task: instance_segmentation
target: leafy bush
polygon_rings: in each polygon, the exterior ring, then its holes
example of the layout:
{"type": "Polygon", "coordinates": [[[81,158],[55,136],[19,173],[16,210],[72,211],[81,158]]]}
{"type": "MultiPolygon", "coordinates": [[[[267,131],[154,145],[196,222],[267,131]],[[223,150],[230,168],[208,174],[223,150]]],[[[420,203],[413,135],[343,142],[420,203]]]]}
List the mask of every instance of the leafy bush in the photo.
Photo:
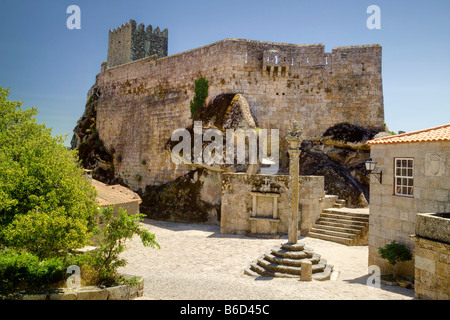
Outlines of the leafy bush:
{"type": "Polygon", "coordinates": [[[119,267],[126,265],[126,261],[118,256],[125,250],[124,242],[135,235],[139,236],[145,246],[158,247],[154,235],[139,226],[142,215],[129,215],[121,209],[116,216],[111,209],[103,210],[105,225],[98,234],[99,252],[84,254],[72,254],[73,249],[81,248],[90,243],[96,227],[95,218],[98,213],[95,190],[84,177],[76,152],[68,150],[63,144],[63,137],[51,137],[51,130],[36,122],[37,109],[21,110],[21,102],[7,101],[8,91],[0,87],[0,292],[10,293],[19,290],[32,290],[60,286],[68,276],[67,269],[70,265],[78,265],[82,271],[82,284],[85,277],[85,285],[112,284],[122,280],[117,271],[119,267]]]}
{"type": "Polygon", "coordinates": [[[190,104],[191,118],[194,119],[195,115],[198,111],[202,109],[206,102],[206,100],[208,96],[209,84],[207,80],[203,77],[201,77],[195,81],[194,92],[194,96],[193,100],[190,101],[190,104]]]}
{"type": "Polygon", "coordinates": [[[408,249],[403,245],[394,241],[393,242],[384,246],[379,248],[378,252],[382,258],[387,260],[392,267],[393,271],[394,278],[395,276],[395,265],[400,262],[408,261],[412,259],[412,255],[408,249]]]}
{"type": "Polygon", "coordinates": [[[96,233],[96,239],[98,243],[98,251],[82,254],[67,254],[62,257],[42,259],[35,255],[26,251],[7,248],[0,252],[0,293],[9,293],[22,290],[32,290],[61,287],[65,287],[65,282],[68,277],[67,268],[71,265],[77,265],[81,272],[81,282],[82,286],[99,285],[109,286],[118,283],[126,283],[134,285],[140,282],[139,277],[125,278],[119,274],[118,268],[126,266],[127,261],[119,256],[126,248],[124,243],[135,235],[139,236],[144,246],[155,248],[159,248],[159,244],[155,240],[155,235],[139,225],[144,215],[129,215],[121,207],[116,215],[112,208],[102,209],[101,213],[104,225],[99,228],[96,233]]]}
{"type": "Polygon", "coordinates": [[[58,258],[52,258],[41,262],[37,256],[27,252],[10,249],[5,249],[0,254],[0,293],[9,293],[21,290],[34,290],[45,289],[60,284],[66,276],[66,266],[62,259],[58,258]]]}
{"type": "Polygon", "coordinates": [[[85,246],[91,237],[94,225],[94,216],[96,212],[95,190],[83,177],[83,169],[78,165],[79,161],[75,151],[70,151],[64,146],[62,137],[51,137],[51,130],[36,122],[37,109],[21,110],[22,102],[7,101],[8,91],[0,87],[0,244],[8,247],[27,250],[42,259],[59,256],[71,249],[85,246]]]}
{"type": "Polygon", "coordinates": [[[135,235],[139,236],[144,246],[148,246],[153,248],[158,247],[159,249],[159,244],[155,240],[155,235],[140,226],[139,223],[144,215],[140,214],[136,215],[128,215],[126,211],[119,207],[118,214],[114,214],[112,207],[102,210],[103,221],[104,225],[98,233],[97,238],[99,250],[91,254],[90,260],[87,261],[82,268],[82,275],[97,285],[111,285],[122,280],[118,272],[118,268],[123,267],[128,263],[125,259],[120,258],[120,254],[126,249],[125,242],[130,239],[135,235]]]}

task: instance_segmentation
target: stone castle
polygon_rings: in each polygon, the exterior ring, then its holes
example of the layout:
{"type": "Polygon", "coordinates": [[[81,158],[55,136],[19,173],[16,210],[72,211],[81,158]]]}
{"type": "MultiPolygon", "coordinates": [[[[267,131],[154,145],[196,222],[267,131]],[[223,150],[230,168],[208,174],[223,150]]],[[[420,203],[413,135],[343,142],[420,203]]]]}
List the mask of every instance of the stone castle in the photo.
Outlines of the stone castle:
{"type": "Polygon", "coordinates": [[[113,67],[154,55],[161,57],[167,56],[168,52],[168,30],[166,29],[161,32],[158,26],[154,31],[150,24],[146,29],[143,23],[136,27],[136,21],[131,20],[131,21],[114,30],[110,30],[108,49],[108,66],[113,67]]]}
{"type": "MultiPolygon", "coordinates": [[[[318,139],[328,128],[340,123],[347,123],[380,131],[384,130],[384,113],[382,79],[382,47],[377,45],[343,46],[326,53],[324,44],[294,44],[259,41],[230,38],[184,52],[167,56],[168,31],[138,25],[132,20],[125,25],[109,33],[108,61],[102,64],[101,72],[96,76],[96,82],[89,93],[87,109],[92,107],[89,102],[95,101],[95,129],[104,149],[113,155],[113,166],[114,176],[119,177],[133,190],[145,189],[146,186],[164,184],[191,171],[186,165],[175,166],[165,148],[166,143],[175,129],[187,127],[192,124],[190,102],[194,95],[194,81],[202,76],[209,82],[209,101],[224,93],[238,93],[247,99],[252,114],[259,128],[280,129],[280,138],[285,136],[293,119],[303,127],[304,139],[311,140],[318,139]]],[[[285,168],[288,162],[287,147],[281,142],[281,165],[285,168]]],[[[82,139],[75,134],[79,146],[82,139]]]]}

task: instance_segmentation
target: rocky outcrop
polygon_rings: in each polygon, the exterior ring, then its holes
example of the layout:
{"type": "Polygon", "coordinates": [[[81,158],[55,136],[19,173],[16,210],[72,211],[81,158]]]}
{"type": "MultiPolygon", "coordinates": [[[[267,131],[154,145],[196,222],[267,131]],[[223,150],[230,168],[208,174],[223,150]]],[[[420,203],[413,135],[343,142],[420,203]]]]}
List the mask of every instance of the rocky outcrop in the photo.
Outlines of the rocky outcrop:
{"type": "Polygon", "coordinates": [[[370,157],[370,150],[365,143],[380,132],[376,130],[366,129],[361,127],[345,123],[330,127],[318,141],[304,141],[302,145],[302,151],[300,161],[300,175],[317,175],[325,177],[325,185],[326,193],[337,195],[342,199],[346,200],[347,206],[357,208],[367,207],[369,203],[369,183],[370,181],[365,169],[365,163],[370,157]]]}
{"type": "MultiPolygon", "coordinates": [[[[194,121],[201,122],[202,128],[202,134],[209,129],[216,129],[222,133],[223,140],[222,141],[223,150],[222,159],[226,159],[226,130],[231,129],[235,130],[238,129],[256,129],[257,125],[256,121],[251,112],[250,107],[246,99],[240,94],[223,94],[218,96],[207,105],[198,111],[194,116],[194,121]]],[[[192,169],[200,168],[220,172],[247,172],[255,173],[259,170],[259,165],[237,164],[237,153],[235,153],[235,159],[234,164],[217,164],[209,165],[204,163],[200,164],[191,164],[192,169]]],[[[180,142],[168,139],[166,143],[166,149],[169,153],[180,142]]],[[[194,159],[194,139],[191,139],[191,159],[194,159]]],[[[194,137],[194,124],[185,129],[194,137]]],[[[211,142],[203,142],[203,151],[211,142]]]]}
{"type": "Polygon", "coordinates": [[[99,136],[96,125],[97,110],[99,101],[102,93],[94,86],[89,92],[87,101],[83,115],[78,121],[76,126],[73,131],[74,134],[71,141],[71,148],[78,151],[79,158],[84,169],[93,170],[92,177],[95,179],[107,184],[120,184],[126,186],[121,179],[116,178],[114,174],[114,166],[113,164],[114,150],[106,150],[99,136]]]}
{"type": "MultiPolygon", "coordinates": [[[[144,191],[140,193],[142,199],[141,212],[151,219],[184,222],[213,222],[218,223],[220,219],[221,197],[221,172],[247,172],[251,165],[240,165],[218,164],[209,165],[205,164],[191,164],[192,171],[168,183],[157,186],[147,186],[144,191]]],[[[239,128],[256,129],[256,122],[250,111],[249,104],[241,94],[221,94],[194,115],[194,121],[201,121],[203,131],[210,129],[220,130],[223,134],[223,146],[226,146],[226,130],[239,128]]],[[[167,140],[166,149],[170,153],[177,142],[167,140]]],[[[194,125],[187,128],[193,138],[194,135],[194,125]]],[[[191,139],[191,150],[193,151],[194,139],[191,139]]],[[[224,149],[223,159],[225,159],[225,147],[224,149]]],[[[204,148],[208,144],[202,144],[204,148]]]]}
{"type": "Polygon", "coordinates": [[[184,175],[169,183],[157,186],[147,186],[144,192],[139,193],[143,201],[140,208],[142,214],[146,214],[148,218],[159,220],[179,222],[202,223],[208,222],[213,223],[220,221],[221,187],[221,174],[203,169],[196,169],[184,175]]]}
{"type": "Polygon", "coordinates": [[[227,129],[235,129],[243,127],[255,129],[257,125],[255,119],[251,113],[250,107],[246,99],[240,94],[223,94],[218,96],[204,108],[200,112],[198,120],[202,121],[205,126],[218,128],[218,129],[223,131],[227,129]]]}

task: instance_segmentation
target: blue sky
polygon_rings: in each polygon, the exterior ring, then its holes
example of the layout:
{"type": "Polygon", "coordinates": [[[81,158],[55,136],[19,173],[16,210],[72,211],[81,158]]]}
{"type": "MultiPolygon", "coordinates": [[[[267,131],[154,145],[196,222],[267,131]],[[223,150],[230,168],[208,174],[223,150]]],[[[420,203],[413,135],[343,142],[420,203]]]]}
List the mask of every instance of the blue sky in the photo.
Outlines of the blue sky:
{"type": "Polygon", "coordinates": [[[450,92],[450,0],[413,1],[353,0],[292,0],[288,1],[244,0],[192,0],[188,1],[172,0],[130,0],[126,1],[106,0],[39,0],[0,0],[0,87],[11,87],[10,99],[24,101],[24,107],[37,107],[39,111],[38,120],[53,128],[54,135],[68,134],[67,146],[72,136],[72,131],[84,110],[88,90],[94,83],[102,62],[107,59],[108,31],[132,19],[140,23],[169,29],[169,55],[188,50],[230,37],[256,40],[295,43],[325,43],[327,52],[336,46],[371,44],[383,45],[383,76],[385,115],[386,123],[391,131],[413,131],[450,123],[450,104],[448,96],[450,92]],[[81,30],[70,30],[65,26],[69,15],[65,12],[69,5],[78,5],[81,10],[81,30]],[[365,12],[373,4],[381,8],[381,30],[369,30],[365,25],[370,15],[365,12]]]}

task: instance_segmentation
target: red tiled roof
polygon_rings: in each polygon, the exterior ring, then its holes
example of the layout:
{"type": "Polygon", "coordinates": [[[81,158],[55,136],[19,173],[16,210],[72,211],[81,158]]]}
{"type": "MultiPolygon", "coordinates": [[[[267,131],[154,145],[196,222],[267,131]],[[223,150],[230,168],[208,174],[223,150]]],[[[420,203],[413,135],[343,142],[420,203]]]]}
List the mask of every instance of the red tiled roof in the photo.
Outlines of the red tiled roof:
{"type": "Polygon", "coordinates": [[[115,205],[128,203],[135,202],[141,203],[142,201],[138,195],[132,191],[120,185],[116,185],[110,186],[103,183],[97,180],[92,179],[92,184],[95,188],[97,192],[97,201],[100,206],[111,206],[115,205]]]}
{"type": "Polygon", "coordinates": [[[402,143],[419,142],[442,141],[450,141],[450,123],[445,125],[439,126],[427,129],[412,132],[396,135],[384,137],[368,141],[367,144],[371,145],[378,144],[387,144],[402,143]]]}

